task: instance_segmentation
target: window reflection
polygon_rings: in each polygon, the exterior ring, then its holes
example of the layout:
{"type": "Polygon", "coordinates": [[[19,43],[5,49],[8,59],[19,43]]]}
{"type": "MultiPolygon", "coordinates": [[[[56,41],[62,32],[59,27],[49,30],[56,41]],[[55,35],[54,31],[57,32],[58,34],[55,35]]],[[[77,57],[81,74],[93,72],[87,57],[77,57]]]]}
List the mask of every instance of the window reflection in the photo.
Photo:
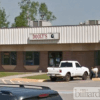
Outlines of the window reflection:
{"type": "Polygon", "coordinates": [[[62,52],[49,52],[49,66],[57,66],[58,67],[60,63],[60,62],[62,59],[62,52]]]}
{"type": "Polygon", "coordinates": [[[3,52],[2,55],[2,65],[16,65],[17,55],[17,53],[15,52],[3,52]]]}
{"type": "Polygon", "coordinates": [[[39,65],[39,52],[25,52],[25,65],[39,65]]]}

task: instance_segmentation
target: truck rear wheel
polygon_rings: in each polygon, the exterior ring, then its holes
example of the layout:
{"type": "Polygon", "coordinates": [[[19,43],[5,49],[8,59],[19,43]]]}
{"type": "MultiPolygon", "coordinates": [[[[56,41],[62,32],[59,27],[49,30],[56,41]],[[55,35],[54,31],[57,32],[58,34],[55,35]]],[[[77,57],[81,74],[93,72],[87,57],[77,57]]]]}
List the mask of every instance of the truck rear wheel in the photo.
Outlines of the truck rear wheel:
{"type": "Polygon", "coordinates": [[[51,82],[52,81],[56,81],[58,79],[55,77],[50,77],[51,82]]]}
{"type": "Polygon", "coordinates": [[[71,77],[69,73],[67,73],[65,77],[65,81],[69,82],[71,77]]]}
{"type": "Polygon", "coordinates": [[[87,76],[88,76],[87,72],[85,72],[82,77],[82,80],[87,80],[87,76]]]}

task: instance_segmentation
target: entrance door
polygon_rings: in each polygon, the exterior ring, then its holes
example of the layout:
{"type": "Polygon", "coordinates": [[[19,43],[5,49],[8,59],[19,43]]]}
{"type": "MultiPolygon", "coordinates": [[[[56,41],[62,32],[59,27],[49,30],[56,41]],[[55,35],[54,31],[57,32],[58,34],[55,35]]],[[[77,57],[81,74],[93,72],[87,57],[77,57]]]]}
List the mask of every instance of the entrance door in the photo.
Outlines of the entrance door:
{"type": "Polygon", "coordinates": [[[60,62],[62,59],[62,52],[49,52],[49,59],[48,64],[49,66],[53,66],[58,67],[60,63],[60,62]]]}

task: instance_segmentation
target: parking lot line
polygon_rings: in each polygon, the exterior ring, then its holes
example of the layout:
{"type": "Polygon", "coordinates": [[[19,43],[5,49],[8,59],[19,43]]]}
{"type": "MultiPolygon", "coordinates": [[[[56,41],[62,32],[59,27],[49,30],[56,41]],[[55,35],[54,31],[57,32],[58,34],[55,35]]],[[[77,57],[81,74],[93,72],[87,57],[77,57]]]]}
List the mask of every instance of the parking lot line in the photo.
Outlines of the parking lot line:
{"type": "Polygon", "coordinates": [[[23,82],[19,81],[17,82],[21,83],[23,82]]]}
{"type": "Polygon", "coordinates": [[[7,84],[4,79],[2,79],[3,83],[7,84]]]}
{"type": "Polygon", "coordinates": [[[16,84],[11,80],[9,81],[13,84],[16,84]]]}

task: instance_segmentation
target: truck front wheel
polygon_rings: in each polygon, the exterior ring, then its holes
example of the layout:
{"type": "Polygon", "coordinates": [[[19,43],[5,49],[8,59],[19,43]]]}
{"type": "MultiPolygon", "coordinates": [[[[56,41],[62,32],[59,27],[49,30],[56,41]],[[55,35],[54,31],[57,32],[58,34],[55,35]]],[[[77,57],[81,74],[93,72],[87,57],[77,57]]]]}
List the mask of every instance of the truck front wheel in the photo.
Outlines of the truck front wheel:
{"type": "Polygon", "coordinates": [[[87,72],[85,72],[82,77],[82,80],[87,80],[87,76],[88,76],[87,72]]]}
{"type": "Polygon", "coordinates": [[[71,77],[69,73],[67,73],[65,77],[65,81],[69,82],[71,77]]]}
{"type": "Polygon", "coordinates": [[[52,81],[56,81],[58,79],[55,77],[50,77],[51,82],[52,81]]]}

